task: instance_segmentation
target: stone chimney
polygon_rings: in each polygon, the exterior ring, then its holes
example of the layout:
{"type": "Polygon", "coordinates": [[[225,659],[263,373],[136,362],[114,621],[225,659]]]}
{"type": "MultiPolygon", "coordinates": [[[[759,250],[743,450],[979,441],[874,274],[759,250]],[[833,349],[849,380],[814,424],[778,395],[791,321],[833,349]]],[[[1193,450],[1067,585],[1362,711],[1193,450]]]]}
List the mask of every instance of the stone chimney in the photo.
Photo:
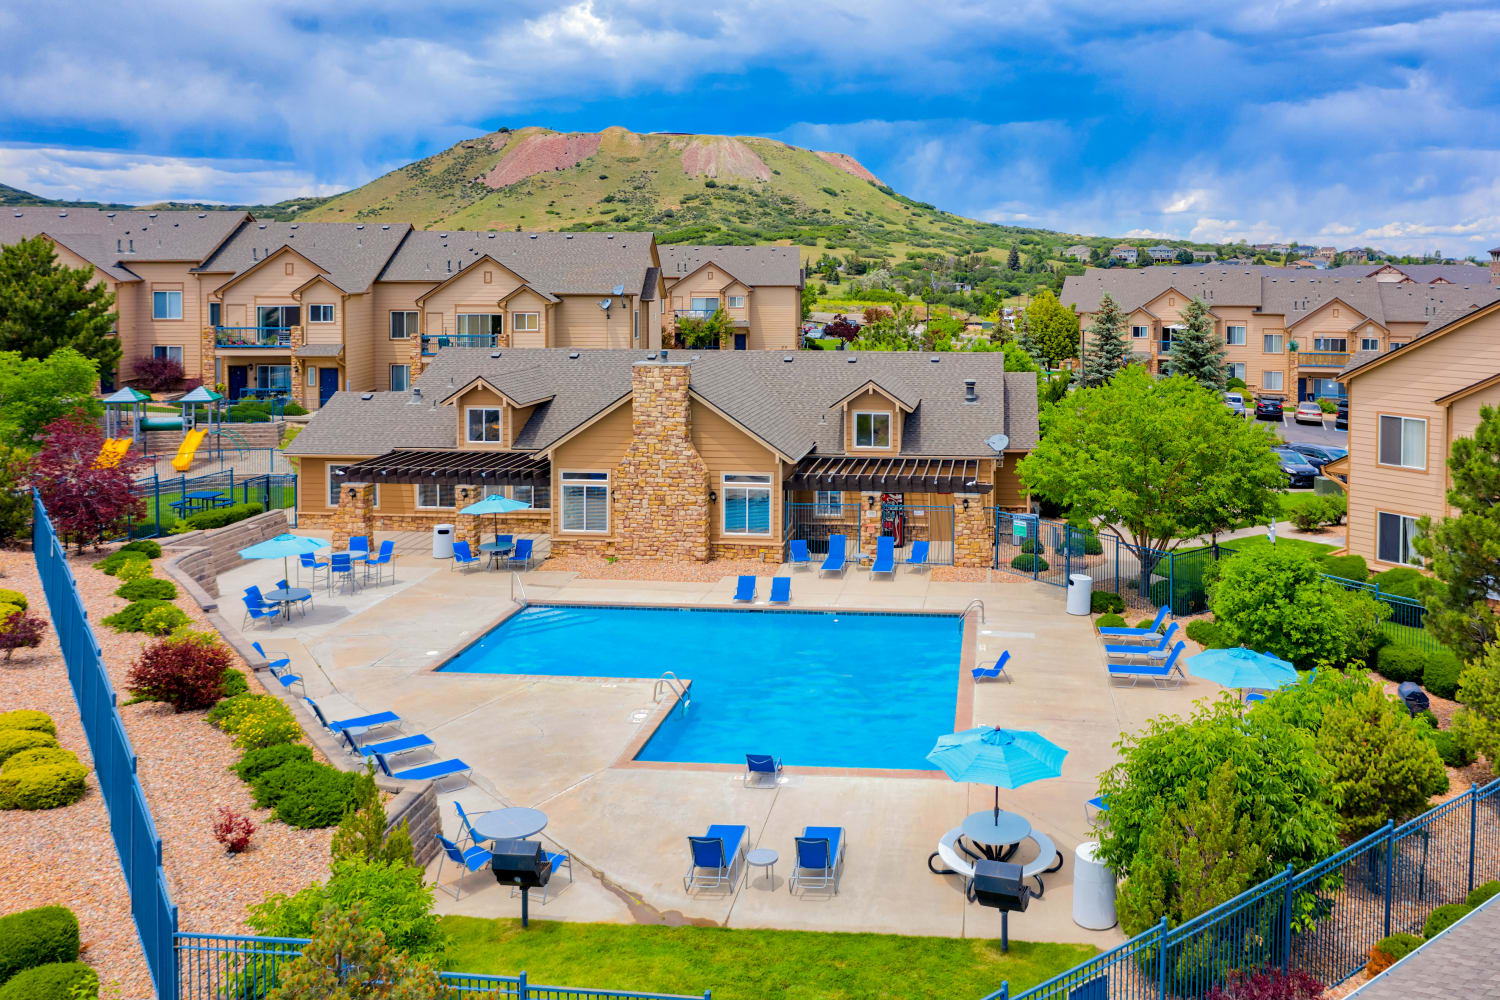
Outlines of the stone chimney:
{"type": "Polygon", "coordinates": [[[1496,286],[1500,286],[1500,246],[1488,251],[1490,256],[1489,273],[1491,284],[1496,286]]]}
{"type": "Polygon", "coordinates": [[[709,557],[709,470],[691,440],[690,362],[640,361],[632,366],[632,440],[612,477],[612,532],[620,558],[707,561],[709,557]]]}

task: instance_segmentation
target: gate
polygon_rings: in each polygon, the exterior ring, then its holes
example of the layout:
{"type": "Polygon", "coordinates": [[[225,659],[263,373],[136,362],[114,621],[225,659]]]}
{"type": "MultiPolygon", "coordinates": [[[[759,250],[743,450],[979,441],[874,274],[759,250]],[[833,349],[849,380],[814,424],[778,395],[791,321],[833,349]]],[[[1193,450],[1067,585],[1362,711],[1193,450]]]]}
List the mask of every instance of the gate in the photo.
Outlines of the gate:
{"type": "Polygon", "coordinates": [[[925,541],[929,542],[928,563],[932,565],[952,565],[954,560],[954,508],[950,505],[911,505],[891,500],[882,503],[879,534],[893,536],[896,542],[895,551],[898,562],[910,557],[914,541],[925,541]]]}
{"type": "Polygon", "coordinates": [[[820,561],[827,552],[829,538],[837,533],[846,536],[846,555],[853,561],[860,553],[860,529],[861,507],[858,502],[842,502],[812,503],[786,502],[785,507],[784,530],[783,536],[787,543],[796,540],[805,541],[811,556],[820,561]]]}
{"type": "Polygon", "coordinates": [[[1080,573],[1092,576],[1094,589],[1121,594],[1129,605],[1145,604],[1146,599],[1139,585],[1139,560],[1114,534],[1097,534],[1075,528],[1064,522],[1044,519],[1032,514],[1012,513],[996,509],[994,513],[994,569],[1065,588],[1070,575],[1080,573]]]}

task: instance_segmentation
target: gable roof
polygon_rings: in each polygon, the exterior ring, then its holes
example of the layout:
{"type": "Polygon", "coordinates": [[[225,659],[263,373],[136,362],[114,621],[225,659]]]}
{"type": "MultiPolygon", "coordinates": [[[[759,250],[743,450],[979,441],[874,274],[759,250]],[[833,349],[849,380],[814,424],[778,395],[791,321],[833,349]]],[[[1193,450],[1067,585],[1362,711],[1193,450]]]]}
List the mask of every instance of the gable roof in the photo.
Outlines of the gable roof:
{"type": "Polygon", "coordinates": [[[0,211],[0,244],[9,244],[44,233],[121,281],[137,278],[128,269],[130,261],[186,261],[197,263],[212,255],[238,228],[253,218],[248,213],[233,211],[122,211],[45,207],[17,207],[0,211]]]}
{"type": "Polygon", "coordinates": [[[299,291],[313,280],[324,280],[343,291],[349,290],[340,286],[315,262],[309,260],[297,250],[287,246],[282,246],[273,250],[269,255],[262,257],[251,266],[236,273],[211,290],[211,294],[218,295],[228,288],[254,273],[275,259],[285,256],[295,256],[318,269],[318,273],[310,281],[298,286],[294,291],[299,291]]]}
{"type": "Polygon", "coordinates": [[[1500,372],[1481,379],[1453,392],[1438,398],[1433,402],[1443,405],[1455,402],[1472,394],[1500,383],[1500,372]]]}
{"type": "Polygon", "coordinates": [[[231,273],[235,277],[219,286],[226,287],[284,248],[292,249],[324,272],[331,284],[349,293],[362,293],[368,289],[412,227],[408,224],[293,223],[265,221],[247,224],[195,271],[213,273],[231,273]]]}
{"type": "Polygon", "coordinates": [[[769,246],[710,246],[674,245],[659,247],[663,276],[678,281],[712,262],[750,287],[762,285],[797,286],[802,285],[800,253],[797,247],[769,246]]]}
{"type": "Polygon", "coordinates": [[[1460,311],[1455,315],[1443,318],[1439,326],[1431,325],[1402,347],[1384,352],[1360,352],[1340,373],[1340,379],[1347,379],[1366,372],[1393,359],[1404,357],[1431,342],[1466,325],[1472,321],[1495,312],[1500,306],[1500,291],[1491,301],[1478,307],[1460,311]]]}
{"type": "Polygon", "coordinates": [[[656,263],[652,253],[654,235],[648,232],[614,233],[581,233],[478,231],[463,232],[419,230],[410,234],[379,275],[382,281],[442,281],[462,271],[484,256],[507,268],[534,287],[555,294],[613,295],[615,287],[623,287],[623,294],[636,295],[642,291],[648,271],[656,263]]]}
{"type": "Polygon", "coordinates": [[[450,284],[468,276],[473,273],[472,265],[480,263],[487,260],[520,282],[524,286],[524,278],[512,270],[506,265],[495,259],[487,253],[477,255],[471,262],[467,270],[462,263],[459,269],[446,274],[439,282],[417,296],[415,300],[419,305],[429,297],[450,284]]]}

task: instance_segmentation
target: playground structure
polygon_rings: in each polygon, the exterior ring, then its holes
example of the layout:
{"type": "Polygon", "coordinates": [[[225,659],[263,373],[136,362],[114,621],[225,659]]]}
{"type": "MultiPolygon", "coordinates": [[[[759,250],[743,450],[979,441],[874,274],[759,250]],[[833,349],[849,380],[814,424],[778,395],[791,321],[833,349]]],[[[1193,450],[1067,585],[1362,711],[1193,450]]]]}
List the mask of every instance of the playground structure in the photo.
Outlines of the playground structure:
{"type": "MultiPolygon", "coordinates": [[[[178,415],[153,414],[146,409],[152,397],[133,388],[123,388],[104,399],[106,440],[97,462],[102,467],[113,467],[134,444],[149,456],[146,433],[182,431],[184,435],[170,464],[171,469],[180,473],[189,471],[195,462],[205,457],[217,458],[221,465],[226,461],[226,452],[232,452],[242,458],[251,452],[250,446],[241,435],[227,426],[228,402],[222,394],[201,385],[169,404],[181,408],[178,415]]],[[[157,464],[161,466],[163,456],[157,456],[157,464]]]]}

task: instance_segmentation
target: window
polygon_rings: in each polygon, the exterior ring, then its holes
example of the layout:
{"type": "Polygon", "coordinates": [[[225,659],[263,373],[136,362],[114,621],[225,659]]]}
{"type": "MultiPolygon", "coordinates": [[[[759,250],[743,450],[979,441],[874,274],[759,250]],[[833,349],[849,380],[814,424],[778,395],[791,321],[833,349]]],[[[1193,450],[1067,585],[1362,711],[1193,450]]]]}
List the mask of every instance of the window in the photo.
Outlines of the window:
{"type": "Polygon", "coordinates": [[[183,348],[179,346],[171,346],[155,345],[152,349],[152,355],[153,359],[174,361],[181,365],[183,348]]]}
{"type": "Polygon", "coordinates": [[[1415,565],[1419,562],[1413,547],[1412,542],[1417,532],[1416,519],[1405,515],[1383,512],[1377,512],[1377,557],[1381,562],[1410,564],[1415,565]]]}
{"type": "Polygon", "coordinates": [[[1416,469],[1426,469],[1426,448],[1427,420],[1387,415],[1380,415],[1378,426],[1378,464],[1416,469]]]}
{"type": "Polygon", "coordinates": [[[409,389],[409,364],[389,365],[389,387],[391,391],[405,391],[409,389]]]}
{"type": "Polygon", "coordinates": [[[501,439],[501,408],[471,407],[467,409],[467,441],[479,443],[499,443],[501,439]]]}
{"type": "Polygon", "coordinates": [[[1389,346],[1389,351],[1394,351],[1406,346],[1404,343],[1400,343],[1392,342],[1389,346]]]}
{"type": "Polygon", "coordinates": [[[1360,351],[1378,351],[1380,345],[1378,337],[1376,338],[1367,337],[1360,340],[1360,351]]]}
{"type": "Polygon", "coordinates": [[[1247,342],[1247,334],[1246,327],[1242,325],[1226,325],[1226,342],[1227,346],[1245,346],[1247,342]]]}
{"type": "Polygon", "coordinates": [[[696,296],[691,298],[690,306],[692,310],[702,312],[711,313],[718,309],[719,301],[716,297],[698,297],[696,296]]]}
{"type": "Polygon", "coordinates": [[[855,412],[854,417],[855,424],[854,437],[854,448],[890,448],[890,432],[891,414],[887,412],[855,412]]]}
{"type": "Polygon", "coordinates": [[[317,387],[318,371],[315,366],[308,366],[306,370],[306,383],[308,387],[317,387]]]}
{"type": "Polygon", "coordinates": [[[745,308],[746,302],[745,296],[741,295],[732,295],[727,297],[727,307],[733,309],[741,309],[745,308]]]}
{"type": "Polygon", "coordinates": [[[416,492],[416,507],[421,508],[455,508],[455,488],[449,485],[431,484],[418,484],[416,492]]]}
{"type": "Polygon", "coordinates": [[[286,330],[300,325],[301,319],[301,306],[257,306],[257,325],[262,328],[277,330],[286,330]]]}
{"type": "Polygon", "coordinates": [[[1267,334],[1263,336],[1263,353],[1282,353],[1284,335],[1280,334],[1267,334]]]}
{"type": "Polygon", "coordinates": [[[723,530],[725,534],[745,534],[766,535],[770,534],[771,479],[769,475],[725,473],[723,477],[721,494],[723,513],[723,530]]]}
{"type": "Polygon", "coordinates": [[[291,365],[259,365],[256,369],[256,385],[262,389],[276,389],[286,391],[291,389],[291,365]]]}
{"type": "MultiPolygon", "coordinates": [[[[343,471],[348,467],[344,465],[331,465],[327,467],[328,484],[327,499],[329,508],[338,506],[340,488],[344,483],[343,471]]],[[[375,488],[373,503],[379,506],[378,495],[378,484],[375,488]]]]}
{"type": "Polygon", "coordinates": [[[153,320],[182,320],[183,294],[179,289],[172,291],[153,291],[153,320]]]}
{"type": "Polygon", "coordinates": [[[560,477],[562,492],[562,531],[606,533],[609,527],[609,474],[597,472],[561,472],[560,477]]]}
{"type": "Polygon", "coordinates": [[[1246,378],[1246,373],[1247,367],[1245,363],[1228,363],[1226,366],[1226,374],[1228,378],[1235,378],[1244,381],[1246,378]]]}
{"type": "Polygon", "coordinates": [[[830,491],[818,490],[815,495],[814,515],[818,517],[837,517],[842,512],[842,491],[830,491]]]}
{"type": "Polygon", "coordinates": [[[535,312],[513,313],[513,329],[517,332],[534,332],[539,330],[539,313],[535,312]]]}
{"type": "Polygon", "coordinates": [[[334,304],[313,304],[308,307],[308,323],[334,323],[334,304]]]}
{"type": "Polygon", "coordinates": [[[1262,388],[1267,390],[1280,391],[1283,389],[1283,372],[1268,370],[1262,372],[1262,388]]]}
{"type": "Polygon", "coordinates": [[[407,339],[417,334],[419,329],[419,313],[415,311],[392,311],[390,315],[390,339],[407,339]]]}
{"type": "Polygon", "coordinates": [[[1347,338],[1315,337],[1313,343],[1313,350],[1317,351],[1338,352],[1342,353],[1347,351],[1347,338]]]}
{"type": "Polygon", "coordinates": [[[546,486],[523,485],[511,487],[510,494],[512,498],[529,504],[533,509],[544,510],[550,508],[550,487],[546,486]]]}
{"type": "Polygon", "coordinates": [[[209,325],[216,327],[221,326],[221,313],[222,307],[221,303],[209,303],[209,325]]]}
{"type": "Polygon", "coordinates": [[[1147,339],[1149,335],[1149,330],[1147,326],[1131,326],[1131,337],[1134,339],[1147,339]]]}
{"type": "Polygon", "coordinates": [[[503,332],[503,314],[457,314],[456,333],[461,336],[480,338],[493,345],[492,336],[503,332]]]}

